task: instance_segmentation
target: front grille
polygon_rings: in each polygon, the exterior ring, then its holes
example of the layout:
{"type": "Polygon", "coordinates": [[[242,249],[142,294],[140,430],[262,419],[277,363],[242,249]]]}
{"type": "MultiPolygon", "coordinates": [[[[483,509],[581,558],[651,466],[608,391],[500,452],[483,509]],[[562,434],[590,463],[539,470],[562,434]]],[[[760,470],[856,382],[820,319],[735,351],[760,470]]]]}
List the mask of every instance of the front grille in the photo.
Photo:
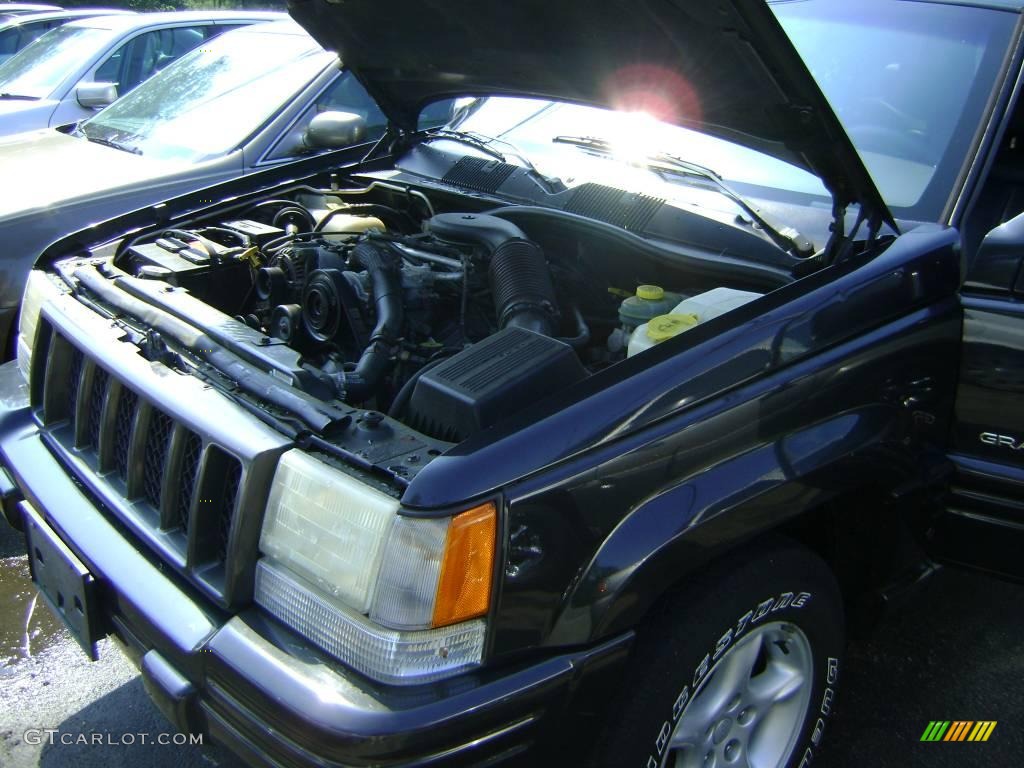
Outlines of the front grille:
{"type": "Polygon", "coordinates": [[[202,566],[205,579],[211,567],[227,572],[230,553],[230,535],[243,498],[247,476],[242,460],[192,429],[147,399],[144,393],[116,375],[53,328],[38,398],[32,395],[46,430],[68,455],[79,458],[96,483],[104,483],[120,498],[119,507],[133,512],[132,519],[144,537],[176,552],[175,558],[189,570],[202,566]]]}

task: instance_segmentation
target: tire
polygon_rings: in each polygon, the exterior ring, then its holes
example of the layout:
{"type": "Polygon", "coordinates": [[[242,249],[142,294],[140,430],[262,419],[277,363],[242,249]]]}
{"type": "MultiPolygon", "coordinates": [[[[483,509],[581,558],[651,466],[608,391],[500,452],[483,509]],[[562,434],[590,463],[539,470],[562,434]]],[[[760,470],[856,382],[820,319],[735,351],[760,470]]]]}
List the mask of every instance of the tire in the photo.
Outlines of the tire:
{"type": "Polygon", "coordinates": [[[830,569],[817,555],[785,539],[773,537],[733,553],[661,601],[638,631],[619,702],[612,703],[606,729],[590,764],[618,768],[806,768],[816,757],[834,705],[844,646],[844,620],[840,592],[830,569]]]}

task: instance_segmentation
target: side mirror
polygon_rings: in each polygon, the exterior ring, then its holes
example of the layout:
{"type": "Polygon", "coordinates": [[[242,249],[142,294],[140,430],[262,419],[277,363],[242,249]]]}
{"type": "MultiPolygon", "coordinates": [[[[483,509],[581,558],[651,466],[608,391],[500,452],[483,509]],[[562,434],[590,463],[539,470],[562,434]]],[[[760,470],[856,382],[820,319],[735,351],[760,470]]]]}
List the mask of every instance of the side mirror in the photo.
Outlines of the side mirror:
{"type": "Polygon", "coordinates": [[[118,98],[117,87],[114,83],[94,83],[83,83],[76,88],[76,98],[80,105],[87,108],[100,108],[108,106],[118,98]]]}
{"type": "Polygon", "coordinates": [[[303,135],[303,144],[310,149],[331,149],[344,147],[357,143],[362,140],[366,132],[366,120],[359,115],[347,112],[327,111],[315,115],[310,122],[303,135]]]}

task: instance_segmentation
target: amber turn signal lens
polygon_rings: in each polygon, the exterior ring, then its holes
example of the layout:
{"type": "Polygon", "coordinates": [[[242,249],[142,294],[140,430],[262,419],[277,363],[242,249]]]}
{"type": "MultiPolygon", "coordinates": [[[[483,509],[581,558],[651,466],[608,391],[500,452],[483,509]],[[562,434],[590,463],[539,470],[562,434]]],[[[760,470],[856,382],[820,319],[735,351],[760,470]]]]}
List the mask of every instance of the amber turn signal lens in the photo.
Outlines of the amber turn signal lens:
{"type": "Polygon", "coordinates": [[[496,525],[496,508],[492,501],[459,514],[452,519],[447,535],[432,621],[432,627],[445,626],[486,614],[489,606],[495,549],[496,525]]]}

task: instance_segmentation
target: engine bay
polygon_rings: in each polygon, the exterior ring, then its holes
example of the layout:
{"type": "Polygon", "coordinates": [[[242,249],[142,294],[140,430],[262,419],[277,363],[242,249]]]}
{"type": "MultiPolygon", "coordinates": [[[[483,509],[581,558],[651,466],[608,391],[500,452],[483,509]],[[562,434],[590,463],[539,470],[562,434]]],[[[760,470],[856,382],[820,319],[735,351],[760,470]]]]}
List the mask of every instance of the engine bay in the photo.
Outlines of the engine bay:
{"type": "Polygon", "coordinates": [[[726,288],[722,273],[688,270],[685,263],[630,247],[608,224],[564,221],[515,208],[484,208],[479,200],[463,195],[431,195],[405,186],[376,181],[357,189],[304,188],[120,242],[111,261],[90,272],[78,264],[58,266],[120,317],[145,356],[248,396],[250,409],[288,423],[296,413],[315,432],[326,435],[326,425],[355,418],[372,450],[354,449],[366,459],[389,442],[382,430],[407,431],[403,438],[435,454],[697,323],[688,303],[723,292],[730,307],[762,295],[737,289],[769,290],[762,275],[726,288]],[[187,345],[173,326],[150,323],[124,301],[138,302],[203,333],[187,345]]]}

